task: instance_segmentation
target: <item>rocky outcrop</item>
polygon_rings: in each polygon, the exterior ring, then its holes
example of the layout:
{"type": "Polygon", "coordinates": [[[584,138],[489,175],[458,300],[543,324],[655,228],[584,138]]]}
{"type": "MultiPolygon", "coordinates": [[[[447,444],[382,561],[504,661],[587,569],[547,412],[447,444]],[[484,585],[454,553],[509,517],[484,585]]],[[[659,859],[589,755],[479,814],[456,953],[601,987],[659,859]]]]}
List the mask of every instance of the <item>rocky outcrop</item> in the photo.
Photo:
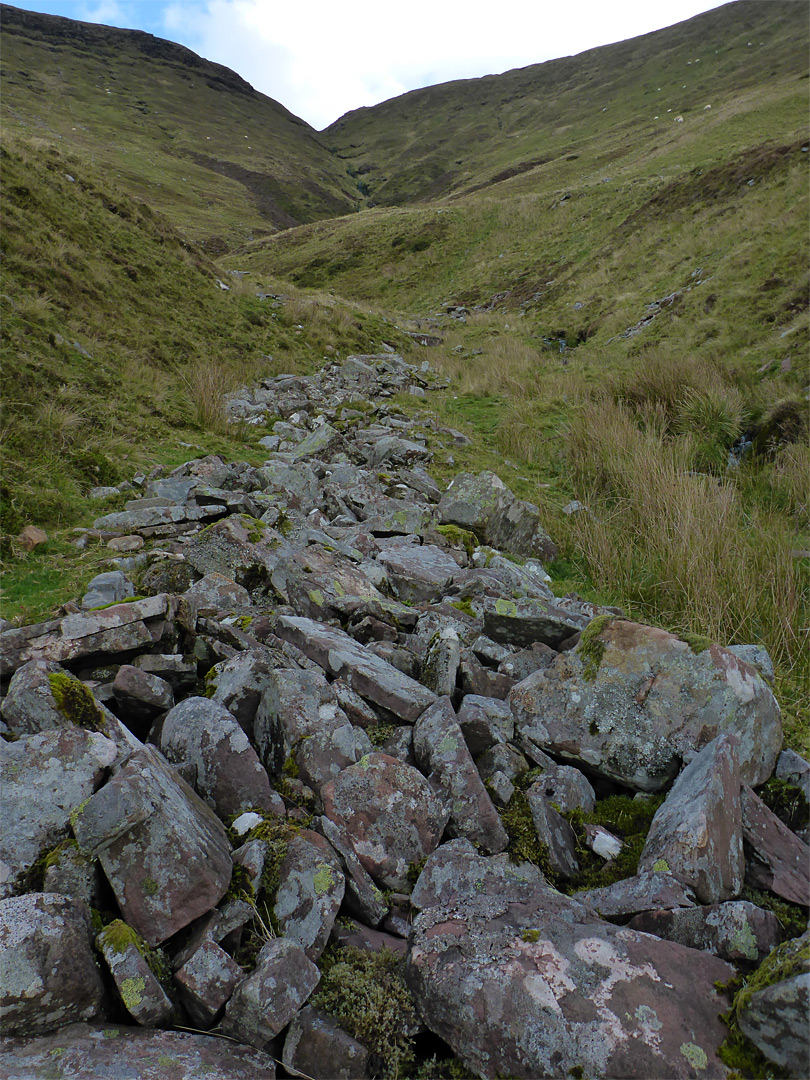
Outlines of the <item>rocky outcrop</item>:
{"type": "MultiPolygon", "coordinates": [[[[350,358],[314,376],[278,376],[230,398],[230,415],[271,427],[261,468],[211,455],[131,481],[141,497],[97,521],[80,542],[112,543],[114,578],[94,581],[92,593],[114,590],[109,608],[71,607],[60,619],[0,631],[6,687],[0,760],[5,808],[0,925],[4,1064],[21,1075],[43,1075],[55,1056],[77,1075],[114,1069],[154,1075],[171,1056],[181,1076],[274,1077],[277,1057],[287,1072],[317,1077],[374,1075],[386,1039],[409,1061],[415,1028],[404,977],[435,1046],[480,1076],[721,1077],[718,982],[727,984],[737,964],[747,975],[785,931],[744,887],[806,905],[806,844],[757,797],[782,748],[778,705],[760,671],[718,644],[698,650],[662,630],[629,622],[616,610],[553,594],[539,558],[554,553],[535,506],[518,500],[494,474],[462,474],[444,493],[426,470],[438,446],[461,438],[432,419],[413,420],[386,403],[392,393],[429,388],[432,374],[389,354],[350,358]],[[387,1013],[381,987],[352,967],[350,947],[396,969],[403,1008],[387,1013]],[[318,979],[340,963],[356,1007],[339,1018],[324,1010],[318,979]],[[365,1007],[385,1012],[385,1037],[357,1019],[365,1007]],[[227,1035],[230,1041],[157,1029],[171,1025],[227,1035]],[[654,817],[647,839],[626,823],[654,817]]],[[[761,1044],[784,1043],[794,1063],[806,1043],[779,1028],[778,1015],[799,1016],[805,993],[799,970],[737,1012],[761,1044]]],[[[810,765],[789,753],[778,769],[803,785],[810,765]]]]}

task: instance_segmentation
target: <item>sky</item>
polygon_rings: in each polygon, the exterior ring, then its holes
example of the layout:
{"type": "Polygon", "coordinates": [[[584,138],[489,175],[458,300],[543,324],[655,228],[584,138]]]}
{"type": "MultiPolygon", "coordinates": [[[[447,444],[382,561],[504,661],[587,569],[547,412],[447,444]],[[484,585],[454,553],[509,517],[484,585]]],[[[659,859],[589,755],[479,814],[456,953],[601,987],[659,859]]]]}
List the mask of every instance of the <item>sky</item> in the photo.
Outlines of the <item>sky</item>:
{"type": "Polygon", "coordinates": [[[478,77],[565,56],[660,29],[722,5],[720,0],[488,0],[406,0],[400,5],[387,0],[368,5],[343,4],[333,0],[153,0],[12,0],[14,6],[85,21],[141,30],[182,44],[204,57],[234,70],[256,88],[320,130],[350,110],[378,103],[413,89],[459,78],[478,77]]]}

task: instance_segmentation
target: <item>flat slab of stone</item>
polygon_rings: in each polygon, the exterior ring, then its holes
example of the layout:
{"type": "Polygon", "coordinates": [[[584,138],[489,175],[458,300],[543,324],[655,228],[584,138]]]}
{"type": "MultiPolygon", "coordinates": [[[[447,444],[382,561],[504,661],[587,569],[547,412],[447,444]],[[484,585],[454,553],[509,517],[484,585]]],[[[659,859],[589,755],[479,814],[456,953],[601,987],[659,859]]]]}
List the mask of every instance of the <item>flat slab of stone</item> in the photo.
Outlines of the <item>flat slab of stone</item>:
{"type": "Polygon", "coordinates": [[[483,602],[483,629],[485,634],[495,641],[528,648],[537,641],[556,649],[565,640],[588,625],[592,616],[576,612],[570,612],[556,606],[553,601],[542,599],[528,599],[486,598],[483,602]]]}
{"type": "Polygon", "coordinates": [[[810,908],[810,847],[804,843],[781,821],[746,784],[742,792],[742,828],[747,854],[746,881],[759,889],[766,889],[791,902],[810,908]]]}
{"type": "Polygon", "coordinates": [[[345,683],[366,699],[385,708],[407,722],[414,723],[424,710],[437,699],[434,693],[365,648],[344,632],[306,618],[282,615],[278,620],[276,632],[279,637],[292,642],[333,677],[341,677],[345,683]]]}
{"type": "Polygon", "coordinates": [[[655,910],[669,910],[683,907],[690,908],[695,905],[694,892],[668,872],[645,872],[607,886],[578,892],[574,898],[583,904],[593,908],[604,918],[622,917],[640,912],[655,910]]]}
{"type": "Polygon", "coordinates": [[[398,599],[412,603],[431,602],[441,599],[459,572],[458,564],[442,549],[430,544],[391,547],[381,552],[377,559],[384,567],[398,599]]]}
{"type": "Polygon", "coordinates": [[[735,969],[713,956],[606,923],[575,901],[551,890],[538,889],[530,895],[479,896],[425,908],[414,923],[406,965],[406,981],[418,1000],[424,1020],[478,1076],[564,1077],[581,1068],[584,1075],[611,1078],[643,1077],[660,1080],[728,1075],[715,1053],[726,1032],[718,1016],[724,1005],[714,983],[729,980],[735,969]]]}
{"type": "Polygon", "coordinates": [[[195,1080],[205,1077],[214,1080],[276,1080],[274,1057],[255,1049],[209,1036],[172,1031],[143,1029],[116,1024],[98,1025],[75,1023],[55,1033],[32,1039],[9,1038],[0,1040],[3,1066],[8,1076],[25,1080],[53,1076],[57,1061],[60,1080],[87,1080],[91,1077],[120,1077],[133,1080],[195,1080]]]}
{"type": "Polygon", "coordinates": [[[746,901],[732,901],[724,904],[669,910],[656,910],[638,914],[628,924],[632,928],[677,942],[686,946],[711,952],[732,963],[757,963],[764,959],[780,941],[782,934],[781,924],[774,914],[746,901]]]}

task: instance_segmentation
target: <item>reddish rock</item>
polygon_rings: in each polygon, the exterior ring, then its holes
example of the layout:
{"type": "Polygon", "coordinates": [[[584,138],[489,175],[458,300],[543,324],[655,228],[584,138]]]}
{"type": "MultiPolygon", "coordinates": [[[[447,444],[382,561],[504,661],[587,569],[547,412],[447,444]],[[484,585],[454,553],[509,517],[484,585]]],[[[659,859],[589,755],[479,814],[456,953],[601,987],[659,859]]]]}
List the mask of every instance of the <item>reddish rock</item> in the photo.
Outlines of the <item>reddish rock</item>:
{"type": "Polygon", "coordinates": [[[745,880],[756,889],[766,889],[791,902],[810,908],[810,849],[780,820],[746,784],[742,792],[742,825],[747,857],[745,880]]]}
{"type": "Polygon", "coordinates": [[[232,866],[225,828],[213,812],[175,772],[155,748],[147,745],[129,756],[117,769],[112,779],[72,816],[73,829],[81,849],[98,858],[126,920],[150,945],[159,944],[215,906],[224,895],[231,880],[232,866]]]}
{"type": "Polygon", "coordinates": [[[125,1008],[132,1018],[141,1026],[150,1027],[166,1023],[172,1016],[173,1006],[136,943],[131,941],[121,940],[121,933],[126,933],[129,928],[119,920],[114,920],[96,937],[96,944],[105,962],[125,1008]]]}
{"type": "Polygon", "coordinates": [[[72,1024],[56,1033],[33,1039],[1,1039],[3,1066],[10,1078],[42,1078],[53,1075],[55,1066],[62,1077],[81,1078],[126,1076],[146,1080],[195,1080],[206,1077],[218,1080],[275,1080],[275,1065],[272,1055],[228,1041],[190,1033],[136,1028],[119,1025],[92,1026],[85,1024],[72,1024]]]}
{"type": "Polygon", "coordinates": [[[721,735],[707,745],[681,773],[664,802],[654,816],[638,866],[639,872],[663,870],[672,874],[691,888],[703,903],[714,903],[736,897],[742,888],[744,867],[737,736],[721,735]]]}
{"type": "Polygon", "coordinates": [[[346,829],[359,860],[373,879],[384,887],[400,891],[409,890],[408,874],[410,866],[428,856],[438,845],[447,820],[447,813],[425,779],[419,771],[386,755],[376,753],[367,755],[357,764],[343,770],[335,780],[325,785],[321,792],[325,816],[346,829]]]}
{"type": "Polygon", "coordinates": [[[621,918],[640,912],[666,910],[684,907],[690,908],[695,905],[695,894],[668,872],[645,872],[607,886],[578,892],[574,898],[586,906],[591,907],[606,919],[621,918]]]}
{"type": "Polygon", "coordinates": [[[211,1027],[238,984],[245,976],[245,972],[214,940],[206,940],[186,963],[176,973],[174,978],[181,1000],[193,1023],[205,1028],[211,1027]]]}
{"type": "Polygon", "coordinates": [[[369,1050],[350,1036],[332,1017],[310,1006],[306,1006],[294,1018],[286,1035],[282,1057],[285,1069],[293,1076],[328,1077],[332,1080],[364,1080],[368,1076],[369,1050]]]}
{"type": "Polygon", "coordinates": [[[36,526],[30,525],[26,525],[17,538],[18,543],[25,551],[30,552],[48,540],[47,533],[42,529],[36,526]]]}
{"type": "Polygon", "coordinates": [[[140,722],[148,724],[160,713],[171,708],[174,704],[174,694],[170,684],[158,677],[131,665],[122,665],[116,674],[113,684],[113,693],[123,718],[131,723],[140,722]]]}
{"type": "Polygon", "coordinates": [[[345,880],[341,862],[327,840],[317,833],[306,829],[290,838],[285,856],[279,869],[279,883],[274,906],[274,913],[280,931],[284,937],[302,947],[310,960],[316,961],[325,948],[344,896],[345,880]]]}
{"type": "Polygon", "coordinates": [[[669,910],[653,910],[636,915],[628,925],[632,928],[680,943],[689,947],[711,952],[730,962],[751,964],[761,962],[779,942],[782,936],[781,924],[774,914],[745,901],[733,901],[724,904],[669,910]]]}

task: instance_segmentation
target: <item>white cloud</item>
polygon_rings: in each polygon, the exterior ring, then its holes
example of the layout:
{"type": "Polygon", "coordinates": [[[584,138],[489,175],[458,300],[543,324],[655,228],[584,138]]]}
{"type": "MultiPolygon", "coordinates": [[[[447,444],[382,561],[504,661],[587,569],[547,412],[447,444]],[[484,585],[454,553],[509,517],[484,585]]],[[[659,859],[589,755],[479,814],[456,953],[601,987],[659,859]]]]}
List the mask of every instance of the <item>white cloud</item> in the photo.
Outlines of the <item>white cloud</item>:
{"type": "Polygon", "coordinates": [[[207,58],[234,69],[260,91],[272,97],[319,129],[351,109],[373,104],[420,86],[504,71],[635,36],[690,17],[719,4],[716,0],[569,0],[565,3],[533,0],[501,0],[497,6],[441,0],[412,0],[404,6],[385,4],[355,8],[325,0],[304,0],[296,5],[276,0],[207,0],[185,3],[181,0],[165,6],[163,17],[166,35],[184,43],[207,58]]]}

